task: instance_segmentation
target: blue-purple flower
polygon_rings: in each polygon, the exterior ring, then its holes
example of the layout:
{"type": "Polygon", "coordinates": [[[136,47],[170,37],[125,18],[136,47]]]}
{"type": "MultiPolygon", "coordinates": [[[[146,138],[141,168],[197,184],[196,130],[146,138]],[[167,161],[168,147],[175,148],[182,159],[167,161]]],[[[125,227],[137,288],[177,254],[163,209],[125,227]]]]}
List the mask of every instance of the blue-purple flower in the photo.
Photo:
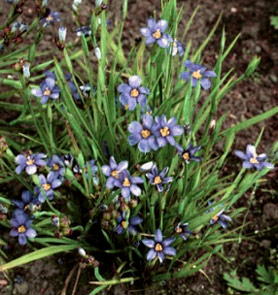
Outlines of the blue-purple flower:
{"type": "Polygon", "coordinates": [[[65,169],[63,161],[59,156],[55,155],[54,155],[48,160],[47,164],[49,168],[50,167],[51,171],[52,170],[56,177],[61,176],[63,176],[65,172],[65,169]]]}
{"type": "MultiPolygon", "coordinates": [[[[210,223],[212,225],[216,223],[217,223],[222,226],[221,227],[226,229],[228,226],[228,222],[230,222],[233,220],[227,215],[223,214],[223,213],[225,209],[222,209],[221,211],[216,214],[211,218],[210,223]]],[[[211,208],[205,212],[209,213],[215,210],[215,208],[211,208]]],[[[210,206],[214,203],[211,201],[209,201],[208,204],[210,206]]],[[[219,205],[218,207],[220,207],[219,205]]]]}
{"type": "Polygon", "coordinates": [[[23,191],[21,196],[21,200],[13,200],[12,202],[18,209],[23,211],[26,212],[33,212],[40,208],[40,203],[37,198],[34,198],[34,197],[30,191],[26,190],[24,191],[23,191]]]}
{"type": "Polygon", "coordinates": [[[188,227],[189,223],[180,223],[182,222],[178,223],[176,227],[175,228],[175,232],[185,240],[186,240],[188,236],[192,234],[192,231],[188,229],[188,227]]]}
{"type": "Polygon", "coordinates": [[[60,22],[60,12],[54,12],[51,10],[50,10],[47,16],[41,19],[41,23],[43,24],[43,27],[46,27],[55,22],[60,22]]]}
{"type": "Polygon", "coordinates": [[[150,92],[146,87],[141,86],[142,81],[140,77],[135,75],[136,76],[131,76],[128,81],[128,84],[121,84],[118,86],[118,90],[121,94],[119,98],[121,105],[130,110],[134,110],[137,102],[141,105],[143,109],[146,105],[147,100],[146,97],[150,92]]]}
{"type": "Polygon", "coordinates": [[[136,121],[134,121],[128,125],[128,131],[132,134],[128,137],[128,141],[131,146],[138,144],[138,149],[142,152],[147,153],[151,151],[152,150],[156,150],[158,149],[158,145],[156,139],[154,135],[156,130],[158,126],[150,115],[143,115],[142,118],[142,124],[136,121]]]}
{"type": "Polygon", "coordinates": [[[199,64],[195,64],[193,63],[189,60],[188,60],[184,62],[184,66],[190,71],[181,72],[180,78],[184,80],[191,80],[191,84],[194,88],[196,86],[198,81],[200,81],[202,87],[206,90],[210,88],[211,84],[209,78],[213,78],[216,77],[216,73],[213,71],[208,71],[206,67],[199,64]]]}
{"type": "Polygon", "coordinates": [[[195,148],[191,142],[185,150],[183,150],[183,148],[181,146],[177,145],[177,149],[179,154],[186,163],[189,164],[191,161],[200,162],[202,161],[202,158],[198,156],[195,156],[195,154],[202,148],[199,146],[195,146],[195,148]]]}
{"type": "Polygon", "coordinates": [[[46,155],[42,153],[38,153],[36,154],[30,154],[32,155],[25,156],[21,154],[16,156],[15,161],[18,165],[15,170],[16,174],[20,174],[23,170],[27,171],[25,172],[30,175],[35,174],[40,166],[45,166],[46,164],[45,160],[42,159],[46,158],[46,155]]]}
{"type": "Polygon", "coordinates": [[[35,186],[35,191],[38,195],[38,200],[42,203],[46,202],[45,201],[45,197],[46,197],[50,200],[52,200],[54,196],[54,192],[53,189],[55,189],[59,187],[62,183],[61,179],[57,178],[57,177],[54,172],[49,172],[46,178],[42,173],[41,175],[40,173],[39,178],[40,186],[35,186]]]}
{"type": "Polygon", "coordinates": [[[168,26],[168,22],[165,20],[160,20],[157,22],[153,19],[149,19],[147,23],[149,27],[144,27],[140,29],[142,35],[146,37],[146,44],[150,44],[157,43],[160,47],[165,48],[169,47],[171,40],[172,42],[171,37],[167,34],[165,32],[168,26]]]}
{"type": "MultiPolygon", "coordinates": [[[[93,160],[89,160],[84,167],[84,170],[86,178],[88,178],[89,177],[88,168],[89,167],[91,171],[93,183],[96,185],[100,184],[99,183],[99,179],[97,175],[98,167],[95,163],[97,161],[93,160]]],[[[73,168],[73,172],[81,175],[83,170],[79,164],[76,164],[73,168]]]]}
{"type": "Polygon", "coordinates": [[[131,194],[137,197],[141,195],[141,188],[136,184],[141,184],[144,182],[142,178],[140,177],[131,177],[129,172],[127,170],[123,170],[119,178],[114,181],[114,186],[115,186],[121,189],[121,194],[125,199],[129,199],[131,194]]]}
{"type": "Polygon", "coordinates": [[[87,37],[91,35],[91,30],[90,26],[84,26],[77,28],[75,31],[77,36],[79,37],[83,34],[86,38],[87,37]]]}
{"type": "Polygon", "coordinates": [[[243,160],[244,160],[242,166],[243,164],[243,167],[248,169],[252,168],[256,168],[258,170],[265,168],[273,169],[274,167],[274,165],[270,163],[265,161],[267,159],[267,155],[264,153],[258,155],[256,152],[256,147],[253,145],[249,144],[246,148],[246,153],[244,153],[241,151],[236,150],[234,154],[243,160]]]}
{"type": "Polygon", "coordinates": [[[43,104],[47,103],[49,99],[50,98],[55,101],[56,100],[59,98],[60,94],[60,90],[58,86],[56,84],[56,80],[50,77],[48,77],[41,83],[40,88],[32,89],[31,93],[35,96],[41,98],[41,101],[39,101],[43,104]]]}
{"type": "Polygon", "coordinates": [[[161,116],[156,116],[154,121],[158,124],[157,127],[155,134],[157,138],[157,142],[159,147],[163,147],[168,143],[171,145],[176,146],[176,142],[174,138],[176,136],[182,135],[184,132],[184,128],[183,130],[182,126],[176,125],[177,120],[174,116],[167,121],[165,114],[161,116]]]}
{"type": "Polygon", "coordinates": [[[175,39],[176,40],[174,40],[170,43],[169,52],[171,52],[172,56],[174,56],[178,54],[179,54],[180,58],[181,57],[184,55],[185,49],[182,43],[181,43],[175,39]]]}
{"type": "Polygon", "coordinates": [[[120,175],[121,175],[122,171],[128,168],[128,161],[123,161],[118,164],[116,162],[113,156],[110,157],[109,165],[103,165],[101,169],[102,169],[103,174],[108,178],[106,182],[106,186],[108,189],[112,189],[114,186],[114,184],[115,180],[119,179],[120,175]]]}
{"type": "Polygon", "coordinates": [[[134,235],[137,234],[138,230],[137,232],[136,226],[142,223],[143,219],[138,216],[132,217],[128,219],[126,217],[126,212],[124,212],[117,218],[117,222],[118,224],[115,229],[115,230],[119,235],[123,234],[126,230],[128,230],[130,234],[134,235]]]}
{"type": "Polygon", "coordinates": [[[147,256],[147,260],[152,260],[157,256],[161,264],[164,260],[166,255],[175,256],[176,252],[175,248],[171,247],[170,248],[170,244],[174,242],[175,238],[168,238],[164,240],[163,239],[162,233],[160,229],[157,229],[155,234],[155,238],[154,240],[150,239],[143,239],[142,242],[146,247],[152,248],[148,251],[147,256]]]}
{"type": "Polygon", "coordinates": [[[169,169],[169,167],[164,168],[162,171],[163,172],[159,172],[156,165],[153,165],[152,168],[151,172],[147,173],[146,176],[150,181],[151,184],[156,186],[157,190],[161,193],[164,189],[163,185],[168,183],[172,182],[173,178],[171,177],[166,177],[166,175],[169,169]]]}
{"type": "Polygon", "coordinates": [[[33,238],[37,236],[37,232],[31,226],[32,220],[22,211],[17,211],[13,218],[10,221],[12,228],[10,232],[10,236],[14,237],[18,237],[18,241],[20,245],[24,245],[27,243],[27,239],[29,238],[33,238]]]}

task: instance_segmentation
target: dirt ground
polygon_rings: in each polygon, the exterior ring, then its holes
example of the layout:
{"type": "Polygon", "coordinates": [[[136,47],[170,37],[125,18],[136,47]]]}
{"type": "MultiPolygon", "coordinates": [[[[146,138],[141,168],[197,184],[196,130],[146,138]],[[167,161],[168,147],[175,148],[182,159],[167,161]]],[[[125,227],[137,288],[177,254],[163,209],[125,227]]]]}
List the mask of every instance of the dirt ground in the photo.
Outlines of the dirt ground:
{"type": "MultiPolygon", "coordinates": [[[[225,62],[224,71],[233,67],[235,72],[238,76],[243,73],[252,57],[256,54],[262,58],[256,74],[241,83],[223,99],[219,110],[218,117],[229,109],[229,119],[225,122],[227,127],[240,121],[244,118],[249,118],[278,105],[278,33],[270,24],[270,16],[278,11],[278,1],[264,0],[188,0],[177,2],[185,7],[185,12],[180,29],[184,26],[198,4],[200,8],[186,39],[192,39],[194,45],[198,46],[205,38],[222,11],[223,17],[214,37],[204,52],[204,63],[211,67],[215,64],[223,26],[227,33],[227,45],[241,31],[241,36],[234,49],[225,62]]],[[[253,278],[255,273],[254,269],[257,263],[272,265],[277,257],[270,254],[271,248],[277,247],[278,239],[277,226],[278,216],[277,179],[278,173],[277,169],[269,174],[267,186],[257,192],[255,196],[248,194],[240,200],[238,206],[244,206],[248,208],[246,215],[236,222],[235,227],[241,224],[246,216],[243,234],[257,238],[257,243],[247,241],[225,245],[225,255],[228,259],[229,263],[215,256],[204,269],[206,275],[199,273],[193,277],[170,281],[146,291],[133,292],[129,294],[154,294],[220,295],[227,294],[227,286],[223,280],[223,272],[237,269],[239,274],[253,278]]],[[[61,256],[48,260],[39,261],[20,269],[16,270],[12,276],[13,283],[8,286],[1,285],[5,278],[0,278],[0,295],[21,294],[39,295],[37,294],[55,295],[59,294],[63,287],[67,276],[77,262],[73,259],[69,261],[68,257],[61,256]]],[[[145,25],[147,19],[153,15],[154,11],[159,11],[160,0],[149,0],[134,1],[130,0],[125,33],[123,43],[127,45],[140,35],[139,28],[145,25]]],[[[235,148],[242,149],[249,143],[254,143],[263,125],[265,129],[258,152],[268,151],[278,137],[278,121],[276,117],[253,127],[251,131],[241,132],[236,139],[235,148]]],[[[69,28],[69,33],[73,34],[72,20],[67,14],[71,1],[49,1],[49,6],[55,11],[62,11],[62,23],[69,28]]],[[[90,278],[90,271],[82,279],[75,295],[87,295],[92,288],[86,288],[86,280],[90,278]]],[[[108,10],[114,20],[120,12],[120,1],[109,1],[108,10]]],[[[4,17],[6,4],[2,1],[0,5],[0,24],[4,17]]],[[[115,294],[128,294],[125,290],[120,287],[111,292],[115,294]]],[[[33,13],[31,5],[25,12],[27,16],[33,13]]],[[[228,169],[233,169],[233,158],[227,164],[228,169]]],[[[50,42],[52,38],[49,34],[46,41],[50,42]]],[[[69,290],[73,286],[74,278],[70,284],[69,290]]]]}

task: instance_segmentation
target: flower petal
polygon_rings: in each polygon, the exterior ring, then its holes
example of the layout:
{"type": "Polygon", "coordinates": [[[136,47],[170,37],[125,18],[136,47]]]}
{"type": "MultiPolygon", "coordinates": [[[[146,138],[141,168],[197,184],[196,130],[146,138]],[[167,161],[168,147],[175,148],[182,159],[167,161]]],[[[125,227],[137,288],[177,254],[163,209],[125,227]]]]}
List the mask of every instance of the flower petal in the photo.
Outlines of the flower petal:
{"type": "Polygon", "coordinates": [[[162,242],[163,238],[162,233],[160,229],[157,229],[155,235],[155,241],[158,242],[162,242]]]}
{"type": "Polygon", "coordinates": [[[130,188],[131,193],[136,196],[137,196],[137,197],[141,195],[141,189],[136,185],[131,185],[130,188]]]}
{"type": "Polygon", "coordinates": [[[167,247],[163,249],[163,251],[166,255],[175,256],[176,254],[176,249],[172,247],[167,247]]]}
{"type": "Polygon", "coordinates": [[[157,254],[155,250],[153,249],[152,249],[148,251],[147,256],[148,257],[146,257],[148,261],[149,261],[153,260],[156,256],[157,254]]]}
{"type": "Polygon", "coordinates": [[[135,76],[130,76],[129,79],[129,85],[133,88],[139,88],[142,82],[141,78],[139,77],[141,76],[133,75],[135,76]]]}
{"type": "Polygon", "coordinates": [[[154,248],[155,244],[154,240],[148,239],[143,239],[142,242],[144,245],[150,248],[154,248]]]}
{"type": "Polygon", "coordinates": [[[143,129],[140,123],[136,121],[133,121],[133,122],[129,124],[128,129],[129,132],[132,133],[140,133],[142,130],[143,129]]]}

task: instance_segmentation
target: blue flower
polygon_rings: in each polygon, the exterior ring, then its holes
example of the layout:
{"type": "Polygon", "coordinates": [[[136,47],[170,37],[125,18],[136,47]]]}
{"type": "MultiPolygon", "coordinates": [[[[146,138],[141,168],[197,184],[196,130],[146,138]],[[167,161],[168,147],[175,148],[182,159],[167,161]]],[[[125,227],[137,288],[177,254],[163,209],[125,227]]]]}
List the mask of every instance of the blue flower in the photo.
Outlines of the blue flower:
{"type": "Polygon", "coordinates": [[[41,19],[41,23],[43,24],[43,27],[46,27],[55,22],[60,22],[60,12],[53,12],[50,10],[48,15],[45,17],[41,19]]]}
{"type": "Polygon", "coordinates": [[[61,159],[63,163],[63,165],[67,167],[71,167],[73,163],[74,159],[74,157],[70,154],[68,154],[63,156],[62,155],[61,159]]]}
{"type": "Polygon", "coordinates": [[[199,146],[195,146],[195,148],[191,142],[188,147],[184,150],[183,149],[181,146],[177,145],[177,149],[179,154],[186,163],[189,164],[191,161],[200,162],[202,161],[202,158],[197,156],[195,156],[195,152],[196,153],[202,148],[199,146]]]}
{"type": "Polygon", "coordinates": [[[41,98],[41,101],[39,101],[43,104],[47,103],[50,97],[52,100],[56,100],[59,98],[60,94],[60,90],[56,83],[55,79],[51,78],[52,77],[47,77],[41,84],[39,89],[32,89],[31,93],[35,96],[41,98]]]}
{"type": "Polygon", "coordinates": [[[22,22],[17,21],[15,22],[11,25],[11,32],[13,33],[17,31],[20,33],[24,33],[26,30],[27,32],[28,26],[22,22]]]}
{"type": "Polygon", "coordinates": [[[258,155],[256,152],[256,147],[250,144],[246,146],[246,153],[236,150],[234,154],[243,160],[244,160],[242,166],[243,164],[243,167],[248,169],[253,168],[260,170],[264,168],[274,169],[274,165],[263,160],[267,159],[267,155],[265,153],[261,154],[258,155]]]}
{"type": "Polygon", "coordinates": [[[142,118],[142,124],[136,121],[134,121],[128,125],[128,131],[132,134],[128,137],[128,141],[131,146],[138,144],[138,149],[142,152],[147,153],[151,151],[152,150],[156,150],[158,149],[158,145],[156,139],[154,135],[156,130],[158,126],[153,120],[152,116],[148,115],[143,115],[142,118]]]}
{"type": "MultiPolygon", "coordinates": [[[[228,222],[230,222],[233,220],[230,217],[224,214],[223,213],[225,209],[222,209],[222,210],[211,218],[210,223],[212,225],[216,223],[218,223],[222,227],[226,229],[228,226],[228,222]]],[[[215,210],[215,208],[211,208],[205,212],[209,213],[215,210]]],[[[211,201],[209,201],[208,204],[210,206],[214,203],[211,201]]],[[[221,207],[223,206],[219,206],[217,207],[221,207]]]]}
{"type": "Polygon", "coordinates": [[[184,80],[190,80],[191,78],[191,84],[194,88],[199,80],[200,80],[201,86],[206,90],[210,88],[211,84],[209,78],[213,78],[216,77],[216,73],[213,71],[208,71],[207,68],[199,64],[195,64],[193,63],[189,60],[188,60],[184,62],[185,67],[190,70],[181,73],[180,78],[184,80]]]}
{"type": "Polygon", "coordinates": [[[135,75],[136,76],[131,76],[128,81],[128,84],[121,84],[118,86],[118,90],[121,94],[119,98],[121,105],[130,110],[134,110],[137,102],[141,105],[143,109],[146,105],[147,100],[146,97],[150,92],[146,87],[141,86],[142,81],[140,77],[135,75]]]}
{"type": "Polygon", "coordinates": [[[176,120],[177,121],[175,117],[170,118],[167,122],[167,120],[165,115],[160,116],[162,117],[157,116],[155,117],[155,121],[158,125],[158,127],[155,133],[155,134],[157,138],[157,142],[159,147],[163,147],[168,143],[171,145],[176,146],[176,143],[174,137],[177,136],[184,134],[184,130],[181,126],[177,125],[176,124],[176,120]]]}
{"type": "Polygon", "coordinates": [[[121,189],[121,194],[125,199],[129,199],[131,194],[137,197],[141,195],[141,190],[139,186],[137,186],[137,184],[141,184],[144,182],[142,178],[140,177],[131,177],[129,172],[127,170],[123,170],[119,178],[114,181],[114,186],[115,186],[121,189]]]}
{"type": "Polygon", "coordinates": [[[37,236],[37,232],[31,227],[32,220],[22,211],[17,211],[17,212],[14,217],[10,221],[12,228],[10,232],[10,236],[14,237],[18,237],[18,241],[20,245],[25,245],[27,242],[27,238],[33,238],[37,236]]]}
{"type": "Polygon", "coordinates": [[[160,47],[165,48],[169,47],[171,41],[171,37],[167,34],[165,34],[166,28],[167,30],[168,22],[165,20],[160,20],[156,23],[157,22],[153,19],[149,19],[147,23],[148,27],[141,28],[140,30],[142,34],[142,35],[146,37],[146,44],[150,44],[157,43],[160,47]]]}
{"type": "Polygon", "coordinates": [[[80,27],[75,30],[76,34],[76,35],[80,37],[82,34],[86,37],[90,36],[91,34],[91,30],[90,26],[84,26],[80,27]]]}
{"type": "Polygon", "coordinates": [[[155,238],[154,240],[150,239],[143,239],[142,242],[146,247],[152,248],[148,251],[147,256],[147,260],[152,260],[157,256],[161,264],[164,260],[166,255],[175,256],[176,254],[176,250],[172,247],[170,247],[170,244],[174,242],[175,238],[168,238],[164,240],[163,239],[162,233],[160,229],[157,229],[155,234],[155,238]]]}
{"type": "Polygon", "coordinates": [[[54,172],[50,172],[49,174],[48,172],[47,178],[42,174],[39,175],[39,181],[41,186],[40,187],[38,186],[35,187],[35,191],[38,195],[38,200],[42,203],[46,202],[45,201],[45,196],[50,200],[52,200],[54,196],[54,191],[52,190],[60,186],[61,186],[62,182],[61,179],[57,178],[57,177],[54,172]]]}
{"type": "Polygon", "coordinates": [[[31,175],[36,173],[40,165],[41,166],[45,166],[46,164],[45,160],[42,159],[46,158],[46,155],[42,153],[37,153],[39,154],[33,154],[26,156],[25,156],[21,154],[16,156],[15,161],[18,165],[15,170],[16,174],[20,174],[23,170],[25,170],[27,174],[31,175]]]}
{"type": "Polygon", "coordinates": [[[66,79],[68,83],[70,89],[73,97],[75,98],[73,99],[80,100],[80,97],[77,89],[75,85],[72,81],[72,75],[68,73],[67,75],[66,73],[66,79]]]}
{"type": "Polygon", "coordinates": [[[173,56],[177,55],[178,53],[181,58],[184,55],[185,49],[182,43],[181,43],[175,39],[176,40],[171,41],[170,46],[168,50],[172,55],[173,56]]]}
{"type": "Polygon", "coordinates": [[[178,223],[176,227],[175,228],[175,232],[185,240],[186,240],[188,236],[192,234],[192,231],[188,229],[188,227],[189,223],[180,223],[182,222],[178,223]]]}
{"type": "MultiPolygon", "coordinates": [[[[98,168],[99,167],[95,165],[95,160],[89,160],[84,167],[84,170],[86,178],[90,177],[89,176],[88,170],[87,166],[89,166],[91,171],[93,182],[96,185],[100,184],[99,183],[99,179],[96,174],[97,174],[98,168]]],[[[73,168],[73,172],[81,175],[83,170],[82,169],[79,164],[76,164],[73,168]]]]}
{"type": "Polygon", "coordinates": [[[109,165],[103,165],[101,169],[102,169],[103,174],[108,178],[106,182],[106,186],[108,189],[112,189],[114,186],[114,184],[115,180],[119,179],[120,176],[123,170],[126,170],[128,167],[128,161],[123,161],[118,164],[116,162],[113,156],[110,157],[109,165]]]}
{"type": "Polygon", "coordinates": [[[138,224],[142,223],[143,219],[137,216],[135,217],[130,218],[127,220],[126,216],[126,212],[123,212],[117,219],[118,224],[115,229],[115,230],[119,235],[123,234],[126,230],[128,230],[130,234],[134,235],[137,234],[137,230],[135,226],[140,225],[138,224]]]}
{"type": "Polygon", "coordinates": [[[32,213],[40,208],[40,203],[37,198],[34,198],[34,197],[30,191],[26,190],[22,192],[21,199],[23,200],[13,200],[12,203],[19,209],[25,212],[30,212],[32,213]]]}
{"type": "Polygon", "coordinates": [[[53,155],[48,161],[47,163],[48,167],[52,170],[56,177],[61,176],[63,176],[65,172],[65,168],[64,166],[63,159],[62,159],[58,156],[57,155],[53,155]]]}
{"type": "Polygon", "coordinates": [[[171,177],[166,177],[169,167],[164,168],[159,174],[159,172],[156,165],[153,165],[152,168],[151,172],[147,173],[146,176],[150,181],[151,184],[156,186],[157,190],[161,193],[164,189],[163,184],[166,184],[172,182],[173,178],[171,177]]]}

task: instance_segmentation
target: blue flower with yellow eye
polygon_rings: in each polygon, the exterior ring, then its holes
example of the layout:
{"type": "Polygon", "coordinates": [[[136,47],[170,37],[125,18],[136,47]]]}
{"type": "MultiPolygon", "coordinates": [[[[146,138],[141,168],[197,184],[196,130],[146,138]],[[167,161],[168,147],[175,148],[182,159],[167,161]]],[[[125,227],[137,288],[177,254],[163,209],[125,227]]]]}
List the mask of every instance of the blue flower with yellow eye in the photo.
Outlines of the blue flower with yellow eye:
{"type": "Polygon", "coordinates": [[[189,60],[188,60],[184,62],[184,66],[190,71],[181,72],[180,78],[184,80],[191,80],[191,84],[194,88],[196,85],[199,80],[203,89],[207,90],[211,87],[211,83],[209,79],[212,78],[216,77],[216,73],[213,71],[208,71],[206,67],[199,64],[195,64],[189,60]]]}
{"type": "Polygon", "coordinates": [[[141,184],[144,182],[142,178],[140,177],[131,177],[129,172],[127,170],[123,170],[119,178],[114,181],[114,186],[115,186],[121,189],[121,193],[122,197],[128,200],[129,199],[131,194],[137,197],[141,195],[141,188],[136,184],[141,184]]]}
{"type": "Polygon", "coordinates": [[[129,218],[126,217],[126,212],[124,212],[117,218],[117,222],[118,224],[115,229],[115,230],[119,235],[123,234],[126,230],[128,230],[130,234],[134,235],[138,233],[137,232],[136,226],[142,223],[143,219],[138,216],[133,217],[129,218]]]}
{"type": "Polygon", "coordinates": [[[147,23],[148,27],[141,28],[140,30],[142,35],[146,37],[146,43],[147,45],[157,43],[160,47],[165,48],[169,47],[170,46],[170,42],[173,41],[171,37],[167,34],[165,32],[168,26],[168,22],[165,20],[160,20],[157,22],[153,19],[149,19],[147,23]]]}
{"type": "Polygon", "coordinates": [[[65,169],[63,161],[58,155],[54,155],[48,160],[47,165],[53,172],[57,177],[59,176],[63,176],[65,172],[65,169]]]}
{"type": "Polygon", "coordinates": [[[56,176],[54,172],[49,172],[46,178],[43,174],[41,174],[38,176],[40,184],[40,186],[36,186],[35,189],[35,193],[39,194],[38,195],[38,200],[42,203],[46,202],[45,201],[45,196],[50,200],[52,200],[54,196],[54,191],[52,190],[57,188],[62,185],[62,180],[56,176]]]}
{"type": "Polygon", "coordinates": [[[156,150],[158,149],[158,145],[156,139],[154,135],[158,125],[153,120],[152,116],[148,115],[143,115],[142,118],[142,124],[136,121],[133,121],[133,122],[129,124],[128,129],[131,134],[128,138],[128,141],[131,146],[138,144],[138,149],[142,152],[147,153],[151,151],[152,150],[156,150]]]}
{"type": "Polygon", "coordinates": [[[116,162],[113,156],[110,157],[109,165],[103,165],[101,168],[102,171],[105,176],[109,178],[107,179],[106,183],[106,187],[109,189],[111,189],[115,186],[114,185],[115,180],[119,179],[120,176],[122,172],[128,168],[128,161],[123,161],[118,164],[116,162]]]}
{"type": "Polygon", "coordinates": [[[246,153],[244,153],[241,151],[236,150],[234,154],[243,160],[244,160],[242,166],[247,169],[254,168],[258,170],[265,168],[273,169],[274,167],[274,165],[270,163],[265,161],[267,159],[267,155],[265,153],[257,155],[256,148],[254,145],[249,144],[246,148],[246,153]]]}
{"type": "MultiPolygon", "coordinates": [[[[216,214],[211,218],[210,223],[212,225],[216,223],[218,223],[222,228],[226,229],[228,226],[228,222],[230,222],[233,220],[227,215],[223,214],[225,209],[222,209],[221,211],[216,214]]],[[[210,208],[210,209],[205,212],[207,213],[214,212],[215,208],[210,208]]],[[[214,203],[211,201],[209,201],[208,204],[210,206],[214,203]]],[[[221,208],[223,206],[217,206],[221,208]]]]}
{"type": "Polygon", "coordinates": [[[163,115],[161,116],[156,116],[155,119],[156,124],[157,122],[157,127],[155,133],[155,134],[157,138],[157,142],[159,147],[163,147],[168,143],[171,145],[176,146],[176,142],[174,138],[175,136],[179,136],[183,134],[185,130],[181,127],[182,126],[176,125],[177,120],[174,116],[167,121],[166,117],[167,116],[163,115]]]}
{"type": "Polygon", "coordinates": [[[201,162],[202,160],[202,158],[198,156],[194,155],[201,149],[201,146],[195,146],[195,148],[191,142],[188,147],[184,150],[181,146],[177,145],[177,150],[179,154],[186,163],[189,164],[191,161],[196,162],[201,162]]]}
{"type": "Polygon", "coordinates": [[[147,256],[147,260],[152,260],[157,256],[161,264],[164,260],[166,255],[175,256],[176,252],[175,248],[171,247],[170,248],[170,244],[174,242],[176,238],[168,238],[163,240],[163,238],[162,233],[160,229],[157,229],[156,231],[154,240],[150,239],[144,239],[143,238],[142,243],[149,248],[152,248],[148,251],[147,256]]]}
{"type": "Polygon", "coordinates": [[[40,20],[43,25],[43,27],[46,27],[55,22],[59,22],[61,21],[60,16],[60,12],[54,12],[51,10],[50,10],[47,16],[43,18],[40,20]]]}
{"type": "Polygon", "coordinates": [[[34,154],[26,155],[26,156],[21,154],[16,156],[15,161],[18,166],[17,165],[15,172],[17,173],[15,174],[20,174],[24,169],[28,175],[32,175],[35,174],[40,166],[44,166],[46,165],[46,161],[44,160],[46,157],[46,155],[42,153],[36,153],[38,154],[34,154]]]}
{"type": "Polygon", "coordinates": [[[170,47],[166,50],[169,50],[167,51],[173,55],[171,56],[174,56],[178,54],[181,58],[184,54],[185,50],[185,48],[182,43],[178,41],[175,39],[170,42],[170,47]]]}
{"type": "Polygon", "coordinates": [[[41,98],[41,101],[39,101],[43,104],[47,103],[49,99],[51,99],[55,101],[59,98],[60,94],[60,90],[56,83],[56,80],[50,77],[48,77],[41,83],[40,88],[32,89],[31,92],[34,96],[41,98]]]}
{"type": "MultiPolygon", "coordinates": [[[[31,213],[39,209],[40,207],[40,203],[37,198],[34,197],[30,191],[26,190],[24,191],[23,191],[21,196],[21,200],[13,200],[12,202],[18,209],[23,211],[26,212],[31,212],[31,213]]],[[[15,212],[17,210],[16,208],[15,212]]]]}
{"type": "Polygon", "coordinates": [[[175,226],[175,231],[179,236],[183,238],[183,240],[187,240],[187,237],[192,234],[192,231],[188,229],[189,223],[180,223],[182,222],[178,223],[176,227],[175,226]]]}
{"type": "Polygon", "coordinates": [[[163,185],[166,184],[167,184],[173,181],[173,177],[166,177],[166,175],[169,169],[169,167],[164,168],[162,171],[163,172],[159,172],[156,165],[153,165],[151,171],[152,172],[147,173],[146,176],[150,181],[151,184],[156,186],[157,190],[161,193],[164,189],[163,185]]]}
{"type": "Polygon", "coordinates": [[[141,105],[142,109],[145,108],[147,101],[146,95],[147,95],[151,92],[145,87],[141,86],[142,81],[140,77],[136,75],[129,77],[128,84],[121,84],[118,86],[118,90],[121,94],[119,98],[120,104],[126,108],[124,109],[134,110],[138,102],[141,105]]]}
{"type": "Polygon", "coordinates": [[[10,221],[12,228],[10,232],[10,236],[14,237],[18,237],[18,241],[20,245],[24,245],[27,243],[27,239],[29,238],[33,238],[37,236],[37,232],[31,226],[32,221],[28,216],[27,214],[20,210],[19,210],[15,212],[14,217],[10,221]]]}

